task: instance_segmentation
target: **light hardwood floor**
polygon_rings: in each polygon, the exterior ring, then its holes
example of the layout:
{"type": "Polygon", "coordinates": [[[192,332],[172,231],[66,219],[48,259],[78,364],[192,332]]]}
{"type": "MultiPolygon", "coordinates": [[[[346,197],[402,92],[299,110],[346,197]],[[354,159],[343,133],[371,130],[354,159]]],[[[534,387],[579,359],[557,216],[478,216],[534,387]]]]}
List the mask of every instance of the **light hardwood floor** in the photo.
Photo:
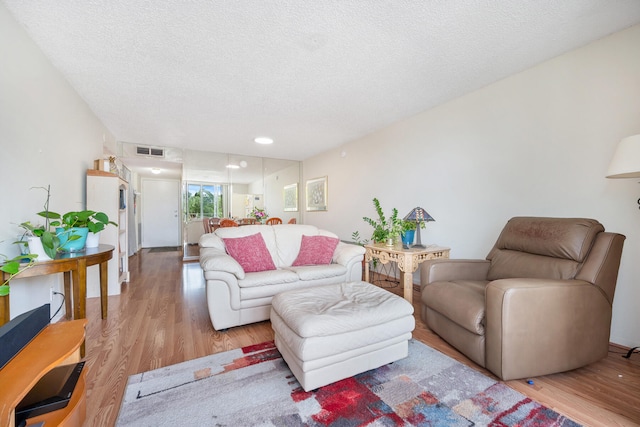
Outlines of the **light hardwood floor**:
{"type": "MultiPolygon", "coordinates": [[[[147,249],[130,258],[131,282],[123,286],[122,295],[109,297],[108,319],[100,320],[99,298],[89,299],[87,305],[88,320],[86,345],[88,366],[87,385],[87,426],[112,426],[116,420],[128,376],[134,374],[223,351],[274,339],[269,321],[218,332],[213,329],[208,316],[202,273],[197,263],[182,263],[181,252],[149,253],[147,249]]],[[[640,425],[640,354],[635,354],[629,359],[622,358],[623,349],[612,347],[608,357],[602,361],[572,372],[535,378],[532,386],[526,380],[508,381],[507,385],[587,426],[627,426],[640,425]]],[[[415,338],[492,377],[490,373],[474,364],[428,330],[416,314],[415,338]]],[[[419,314],[418,293],[414,291],[415,312],[419,314]]],[[[398,286],[388,289],[398,294],[398,286]]]]}

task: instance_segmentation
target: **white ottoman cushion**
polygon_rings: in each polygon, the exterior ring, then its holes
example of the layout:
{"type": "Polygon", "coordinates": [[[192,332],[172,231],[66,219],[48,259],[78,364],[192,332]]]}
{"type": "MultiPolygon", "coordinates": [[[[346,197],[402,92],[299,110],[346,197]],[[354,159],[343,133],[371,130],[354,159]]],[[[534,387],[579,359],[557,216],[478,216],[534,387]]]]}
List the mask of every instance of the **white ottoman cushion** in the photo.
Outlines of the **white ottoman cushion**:
{"type": "Polygon", "coordinates": [[[407,356],[407,343],[415,326],[412,305],[402,298],[387,291],[365,282],[353,282],[343,284],[322,286],[280,293],[272,299],[271,320],[275,335],[276,346],[305,390],[310,390],[391,362],[407,356]]]}

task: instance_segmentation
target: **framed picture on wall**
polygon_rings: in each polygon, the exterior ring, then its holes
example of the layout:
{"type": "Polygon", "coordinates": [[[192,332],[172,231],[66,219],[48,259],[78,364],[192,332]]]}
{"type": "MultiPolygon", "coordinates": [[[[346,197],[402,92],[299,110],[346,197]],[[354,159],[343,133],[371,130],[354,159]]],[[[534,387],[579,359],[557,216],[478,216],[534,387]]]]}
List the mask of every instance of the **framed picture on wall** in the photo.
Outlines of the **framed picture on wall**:
{"type": "Polygon", "coordinates": [[[288,185],[284,186],[283,196],[284,198],[284,211],[298,211],[298,183],[288,185]]]}
{"type": "Polygon", "coordinates": [[[306,211],[327,211],[328,188],[327,181],[327,176],[317,178],[306,181],[306,211]]]}

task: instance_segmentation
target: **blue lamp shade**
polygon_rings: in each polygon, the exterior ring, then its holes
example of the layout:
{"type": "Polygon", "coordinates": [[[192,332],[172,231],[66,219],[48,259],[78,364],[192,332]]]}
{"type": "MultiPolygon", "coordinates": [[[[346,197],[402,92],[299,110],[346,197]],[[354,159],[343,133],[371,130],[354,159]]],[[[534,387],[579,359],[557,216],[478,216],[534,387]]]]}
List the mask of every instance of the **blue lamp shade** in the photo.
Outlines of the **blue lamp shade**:
{"type": "Polygon", "coordinates": [[[416,244],[412,245],[412,247],[421,248],[425,248],[425,245],[421,244],[420,225],[421,222],[425,222],[436,221],[433,217],[421,207],[416,207],[405,216],[403,220],[410,221],[414,221],[418,223],[416,230],[417,237],[416,240],[416,244]]]}

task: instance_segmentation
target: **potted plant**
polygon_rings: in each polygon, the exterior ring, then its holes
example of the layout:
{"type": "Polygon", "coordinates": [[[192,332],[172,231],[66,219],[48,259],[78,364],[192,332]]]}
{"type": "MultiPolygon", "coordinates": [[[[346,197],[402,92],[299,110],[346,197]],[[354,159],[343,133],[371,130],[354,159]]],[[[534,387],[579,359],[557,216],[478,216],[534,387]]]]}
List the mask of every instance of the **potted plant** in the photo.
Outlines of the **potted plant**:
{"type": "Polygon", "coordinates": [[[103,212],[95,212],[87,218],[87,227],[89,231],[86,244],[86,247],[89,248],[97,247],[99,244],[99,233],[105,229],[109,225],[113,225],[118,227],[118,224],[114,222],[109,220],[108,215],[103,212]]]}
{"type": "Polygon", "coordinates": [[[371,239],[373,242],[378,243],[384,242],[391,247],[394,243],[394,240],[399,236],[402,230],[402,220],[398,218],[398,212],[396,208],[393,208],[392,215],[387,218],[385,216],[378,199],[374,197],[373,202],[374,206],[378,215],[378,219],[374,220],[368,217],[363,217],[363,220],[373,227],[374,229],[371,239]]]}
{"type": "MultiPolygon", "coordinates": [[[[60,249],[73,252],[82,251],[85,247],[89,232],[96,234],[103,230],[108,224],[118,225],[114,222],[110,221],[108,217],[105,213],[91,210],[84,210],[80,211],[73,211],[65,213],[61,218],[60,226],[56,229],[60,238],[60,249]]],[[[96,243],[94,239],[88,247],[97,247],[96,243]]]]}
{"type": "Polygon", "coordinates": [[[32,187],[35,188],[40,188],[46,191],[47,195],[43,211],[36,213],[45,219],[45,224],[37,226],[28,221],[21,223],[19,226],[25,230],[23,236],[27,238],[30,253],[37,255],[39,260],[49,260],[55,258],[57,252],[60,245],[60,239],[54,231],[50,229],[60,225],[60,214],[49,210],[50,194],[50,186],[45,187],[32,187]]]}
{"type": "Polygon", "coordinates": [[[261,209],[255,206],[249,215],[249,216],[256,219],[258,221],[257,222],[261,223],[267,219],[268,218],[268,214],[266,213],[264,209],[261,209]]]}
{"type": "MultiPolygon", "coordinates": [[[[413,244],[418,223],[416,221],[406,220],[402,220],[402,229],[401,236],[402,242],[405,248],[412,244],[413,244]]],[[[425,223],[420,221],[420,227],[421,229],[425,228],[425,223]]]]}

